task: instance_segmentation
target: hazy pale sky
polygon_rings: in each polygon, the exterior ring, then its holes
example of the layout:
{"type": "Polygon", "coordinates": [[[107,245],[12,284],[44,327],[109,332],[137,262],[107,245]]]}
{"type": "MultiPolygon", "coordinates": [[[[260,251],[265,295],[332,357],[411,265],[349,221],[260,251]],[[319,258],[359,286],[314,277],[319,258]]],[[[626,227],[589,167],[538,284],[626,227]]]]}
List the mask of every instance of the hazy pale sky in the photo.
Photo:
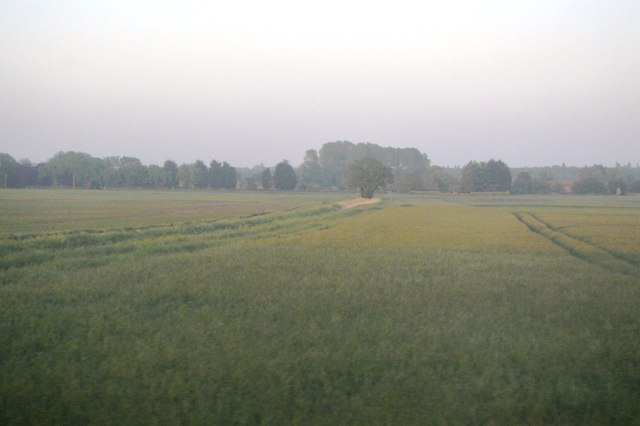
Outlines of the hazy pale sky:
{"type": "Polygon", "coordinates": [[[640,162],[640,0],[353,1],[347,0],[302,1],[86,0],[1,0],[0,5],[0,152],[43,162],[59,151],[82,151],[98,157],[113,155],[138,156],[146,165],[172,159],[180,163],[214,159],[238,166],[271,165],[285,158],[299,165],[307,148],[319,149],[325,142],[344,140],[398,147],[417,147],[439,165],[463,165],[470,160],[504,159],[510,166],[640,162]]]}

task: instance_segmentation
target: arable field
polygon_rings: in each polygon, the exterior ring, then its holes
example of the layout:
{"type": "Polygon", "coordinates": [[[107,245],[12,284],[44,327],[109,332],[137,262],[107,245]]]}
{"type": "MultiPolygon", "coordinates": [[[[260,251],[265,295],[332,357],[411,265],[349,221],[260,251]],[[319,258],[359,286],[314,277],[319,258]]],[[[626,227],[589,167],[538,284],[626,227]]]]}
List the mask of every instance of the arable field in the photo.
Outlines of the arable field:
{"type": "Polygon", "coordinates": [[[342,210],[337,204],[350,194],[307,194],[211,192],[0,191],[0,424],[638,424],[640,420],[640,197],[383,196],[382,203],[342,210]]]}

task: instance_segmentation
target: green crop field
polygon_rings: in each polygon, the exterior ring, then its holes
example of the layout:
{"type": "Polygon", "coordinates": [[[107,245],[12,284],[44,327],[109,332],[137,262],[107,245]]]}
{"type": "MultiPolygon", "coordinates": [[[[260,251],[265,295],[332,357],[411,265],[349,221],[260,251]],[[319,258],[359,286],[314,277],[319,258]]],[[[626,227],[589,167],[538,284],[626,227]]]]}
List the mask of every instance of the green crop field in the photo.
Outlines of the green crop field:
{"type": "Polygon", "coordinates": [[[342,210],[337,203],[350,194],[203,192],[0,190],[0,424],[638,424],[640,420],[640,197],[383,195],[381,203],[342,210]]]}

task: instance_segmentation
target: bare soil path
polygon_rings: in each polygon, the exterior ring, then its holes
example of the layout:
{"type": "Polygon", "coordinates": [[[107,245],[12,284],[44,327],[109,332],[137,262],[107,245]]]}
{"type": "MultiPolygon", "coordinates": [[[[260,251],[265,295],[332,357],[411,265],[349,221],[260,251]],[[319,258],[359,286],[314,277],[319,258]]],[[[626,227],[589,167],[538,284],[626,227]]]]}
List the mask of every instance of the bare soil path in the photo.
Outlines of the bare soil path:
{"type": "Polygon", "coordinates": [[[358,206],[364,205],[373,204],[380,202],[382,200],[379,198],[373,198],[369,199],[365,198],[355,198],[353,199],[347,200],[337,203],[339,204],[341,208],[345,209],[352,208],[358,206]]]}

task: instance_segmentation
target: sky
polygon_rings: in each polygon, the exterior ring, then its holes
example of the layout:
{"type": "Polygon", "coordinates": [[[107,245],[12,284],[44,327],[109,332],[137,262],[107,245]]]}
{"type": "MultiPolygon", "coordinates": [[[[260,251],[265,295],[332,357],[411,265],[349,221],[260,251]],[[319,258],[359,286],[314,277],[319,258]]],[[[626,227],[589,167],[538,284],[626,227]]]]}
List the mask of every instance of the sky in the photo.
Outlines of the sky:
{"type": "Polygon", "coordinates": [[[640,164],[640,0],[532,0],[366,1],[336,0],[311,1],[79,0],[1,0],[0,5],[0,150],[22,160],[45,161],[60,151],[82,151],[97,157],[124,155],[140,158],[144,164],[161,164],[169,158],[179,163],[225,161],[235,166],[272,165],[284,159],[300,165],[307,149],[318,149],[326,142],[344,140],[397,147],[415,147],[428,155],[434,165],[453,166],[499,158],[511,166],[640,164]]]}

